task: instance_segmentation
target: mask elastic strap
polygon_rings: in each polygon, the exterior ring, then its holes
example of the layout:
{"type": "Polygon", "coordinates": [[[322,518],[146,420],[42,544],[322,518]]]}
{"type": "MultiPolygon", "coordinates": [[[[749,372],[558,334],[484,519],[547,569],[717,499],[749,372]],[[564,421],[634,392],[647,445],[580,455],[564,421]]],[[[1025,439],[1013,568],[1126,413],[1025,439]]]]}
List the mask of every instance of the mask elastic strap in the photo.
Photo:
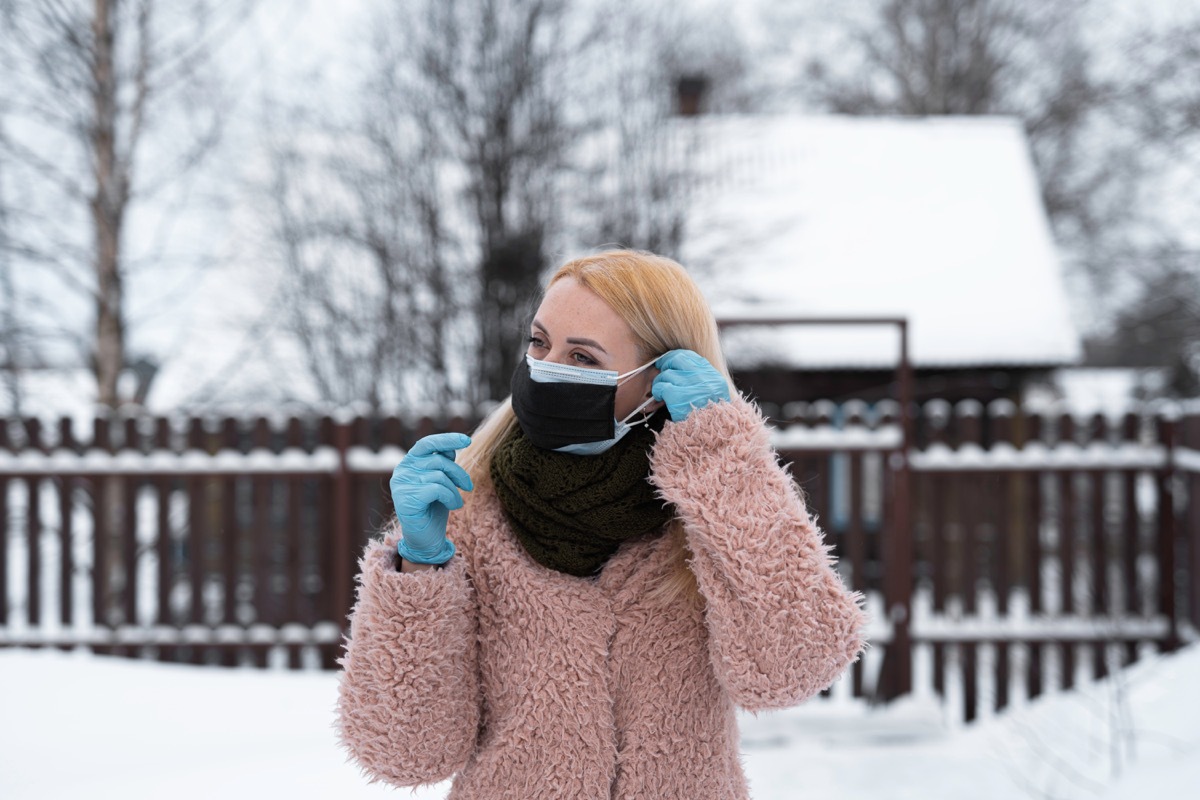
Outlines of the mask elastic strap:
{"type": "Polygon", "coordinates": [[[633,410],[621,423],[630,426],[643,424],[649,421],[651,415],[647,415],[642,419],[635,423],[630,424],[628,420],[651,404],[655,401],[653,397],[651,397],[633,410]]]}
{"type": "Polygon", "coordinates": [[[645,364],[623,374],[617,375],[617,385],[621,385],[624,381],[654,365],[658,359],[658,356],[645,364]]]}

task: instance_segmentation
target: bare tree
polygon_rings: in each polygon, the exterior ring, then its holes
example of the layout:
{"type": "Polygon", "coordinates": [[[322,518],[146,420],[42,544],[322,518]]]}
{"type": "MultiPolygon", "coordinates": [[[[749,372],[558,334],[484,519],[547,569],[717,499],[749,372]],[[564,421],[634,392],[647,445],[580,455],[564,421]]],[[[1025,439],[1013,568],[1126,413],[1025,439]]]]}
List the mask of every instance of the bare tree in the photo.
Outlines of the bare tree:
{"type": "Polygon", "coordinates": [[[1129,297],[1107,327],[1088,342],[1089,360],[1102,365],[1153,366],[1166,368],[1166,380],[1160,393],[1183,398],[1200,394],[1200,288],[1200,192],[1194,191],[1200,180],[1200,5],[1193,4],[1190,9],[1183,8],[1169,24],[1147,23],[1126,34],[1122,40],[1121,127],[1134,133],[1141,146],[1145,173],[1142,190],[1119,199],[1139,213],[1138,227],[1116,250],[1130,288],[1129,297]]]}
{"type": "Polygon", "coordinates": [[[9,199],[5,253],[35,276],[23,287],[43,302],[48,312],[28,325],[37,327],[44,348],[68,353],[90,364],[96,378],[96,401],[113,408],[123,401],[118,384],[128,362],[129,280],[137,265],[129,250],[130,220],[139,206],[162,203],[179,182],[211,153],[220,136],[226,110],[218,93],[214,56],[253,4],[200,0],[172,4],[150,0],[108,0],[20,3],[10,0],[0,8],[4,32],[0,41],[6,77],[0,113],[6,126],[1,157],[9,170],[21,170],[28,194],[9,199]],[[85,308],[92,321],[90,330],[62,322],[85,308]]]}
{"type": "Polygon", "coordinates": [[[1164,369],[1166,378],[1161,394],[1178,398],[1200,397],[1200,254],[1176,250],[1148,253],[1145,257],[1157,267],[1158,273],[1142,275],[1140,292],[1117,316],[1110,333],[1089,343],[1089,363],[1105,366],[1159,367],[1164,369]]]}
{"type": "Polygon", "coordinates": [[[662,41],[648,31],[631,34],[628,12],[569,0],[425,0],[400,6],[382,3],[371,17],[367,52],[349,120],[323,124],[318,113],[297,116],[285,127],[309,132],[275,148],[273,202],[279,212],[270,236],[287,265],[282,286],[287,330],[300,349],[319,394],[327,400],[444,405],[449,398],[473,402],[506,396],[514,360],[522,349],[530,301],[554,255],[566,249],[615,243],[672,251],[679,241],[684,185],[668,132],[672,95],[662,41]]]}
{"type": "Polygon", "coordinates": [[[578,155],[577,188],[572,190],[583,214],[574,224],[582,232],[579,238],[588,246],[620,245],[675,256],[683,242],[687,198],[694,182],[690,167],[691,143],[687,125],[676,124],[682,97],[690,97],[691,113],[738,106],[736,94],[720,90],[736,84],[743,68],[741,47],[725,23],[675,5],[651,5],[610,15],[605,31],[607,39],[621,49],[622,57],[605,65],[601,73],[603,90],[590,103],[593,112],[585,147],[578,155]]]}
{"type": "Polygon", "coordinates": [[[1126,48],[1130,65],[1131,78],[1128,87],[1131,107],[1135,112],[1129,121],[1139,126],[1148,138],[1161,144],[1175,157],[1182,155],[1184,149],[1200,141],[1200,5],[1193,9],[1191,18],[1162,30],[1139,30],[1130,36],[1126,48]]]}
{"type": "Polygon", "coordinates": [[[481,382],[490,398],[506,395],[514,357],[520,351],[527,304],[549,262],[548,248],[559,210],[558,178],[567,163],[569,150],[582,118],[571,119],[568,92],[573,63],[585,55],[588,39],[566,0],[430,0],[393,15],[393,31],[403,31],[402,42],[413,61],[398,72],[396,85],[439,160],[460,167],[477,271],[478,290],[476,310],[481,346],[479,353],[481,382]]]}
{"type": "MultiPolygon", "coordinates": [[[[18,297],[12,271],[12,260],[9,242],[9,219],[7,199],[8,194],[6,165],[2,155],[0,155],[0,349],[0,369],[3,373],[10,413],[19,418],[23,412],[23,400],[22,373],[26,365],[24,333],[20,319],[18,297]]],[[[3,154],[4,129],[0,127],[0,154],[3,154]]]]}
{"type": "Polygon", "coordinates": [[[319,398],[341,405],[364,403],[375,413],[385,407],[445,406],[452,398],[472,400],[462,364],[451,364],[465,339],[460,328],[472,298],[467,290],[473,284],[456,255],[456,245],[446,228],[439,165],[403,113],[400,96],[381,87],[365,93],[362,106],[349,125],[338,127],[318,121],[303,122],[303,111],[288,111],[286,130],[306,129],[306,136],[271,142],[271,181],[266,188],[273,210],[267,245],[284,269],[279,289],[280,326],[297,346],[319,398]]]}

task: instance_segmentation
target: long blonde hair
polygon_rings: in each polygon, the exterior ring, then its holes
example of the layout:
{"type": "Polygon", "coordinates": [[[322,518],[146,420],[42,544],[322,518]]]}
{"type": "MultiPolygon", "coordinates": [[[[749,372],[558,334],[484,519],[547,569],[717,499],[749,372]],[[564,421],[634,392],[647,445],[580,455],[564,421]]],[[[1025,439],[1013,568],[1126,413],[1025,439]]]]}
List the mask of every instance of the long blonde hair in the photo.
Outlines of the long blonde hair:
{"type": "MultiPolygon", "coordinates": [[[[564,278],[572,278],[601,298],[630,326],[643,362],[674,349],[689,349],[703,356],[726,378],[732,394],[734,389],[720,345],[717,325],[709,306],[695,283],[680,264],[668,258],[650,253],[630,250],[612,250],[576,259],[561,266],[549,280],[547,287],[564,278]]],[[[517,424],[510,397],[498,405],[472,434],[472,442],[459,456],[459,463],[467,470],[476,486],[491,486],[490,468],[493,453],[517,424]]],[[[677,518],[668,523],[667,534],[676,542],[676,566],[671,579],[653,591],[655,598],[667,602],[696,594],[695,578],[687,564],[689,556],[681,520],[677,518]]]]}

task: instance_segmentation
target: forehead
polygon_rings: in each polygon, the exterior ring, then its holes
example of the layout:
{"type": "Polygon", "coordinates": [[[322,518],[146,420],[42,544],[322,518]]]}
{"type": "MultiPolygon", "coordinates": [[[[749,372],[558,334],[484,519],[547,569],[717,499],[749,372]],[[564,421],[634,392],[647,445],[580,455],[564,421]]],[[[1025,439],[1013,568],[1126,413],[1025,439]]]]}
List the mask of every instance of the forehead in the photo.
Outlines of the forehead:
{"type": "Polygon", "coordinates": [[[610,345],[636,347],[632,329],[604,300],[574,279],[569,277],[560,279],[549,287],[535,315],[535,319],[547,328],[547,332],[555,337],[584,337],[594,339],[606,347],[610,345]]]}

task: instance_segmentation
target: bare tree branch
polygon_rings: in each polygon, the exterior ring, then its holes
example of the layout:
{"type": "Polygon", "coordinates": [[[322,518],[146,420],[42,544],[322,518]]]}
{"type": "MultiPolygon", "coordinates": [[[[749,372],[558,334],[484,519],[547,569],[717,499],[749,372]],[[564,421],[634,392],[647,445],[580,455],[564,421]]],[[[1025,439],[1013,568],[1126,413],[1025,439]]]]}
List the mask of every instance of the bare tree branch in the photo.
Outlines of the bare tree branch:
{"type": "Polygon", "coordinates": [[[8,156],[29,177],[34,206],[72,211],[90,222],[91,236],[85,251],[78,230],[34,209],[26,216],[36,227],[8,250],[17,258],[53,273],[62,286],[91,301],[96,317],[86,360],[94,366],[99,402],[115,407],[122,401],[116,385],[125,366],[129,313],[126,286],[133,260],[126,242],[128,218],[135,205],[166,190],[174,190],[212,154],[222,132],[221,118],[227,113],[216,94],[197,89],[217,85],[216,56],[231,32],[245,20],[254,3],[213,4],[205,0],[166,4],[153,0],[49,0],[35,4],[6,3],[3,12],[12,34],[4,40],[4,58],[22,78],[4,93],[1,109],[6,118],[21,120],[21,137],[10,136],[0,157],[8,156]],[[182,135],[169,128],[173,114],[193,114],[203,108],[210,116],[207,124],[192,127],[182,135]]]}

